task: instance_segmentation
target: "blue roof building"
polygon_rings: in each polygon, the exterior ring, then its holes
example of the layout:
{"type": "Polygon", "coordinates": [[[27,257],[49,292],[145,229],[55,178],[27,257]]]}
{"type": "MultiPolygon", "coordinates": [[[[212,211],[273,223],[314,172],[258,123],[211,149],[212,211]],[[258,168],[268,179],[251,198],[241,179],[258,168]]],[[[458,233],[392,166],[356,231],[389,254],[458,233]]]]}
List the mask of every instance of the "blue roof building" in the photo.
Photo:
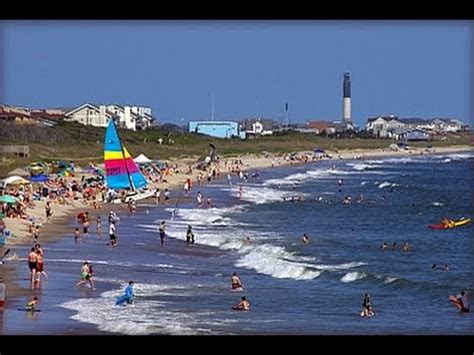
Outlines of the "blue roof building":
{"type": "Polygon", "coordinates": [[[189,133],[199,133],[211,136],[213,137],[224,138],[240,137],[241,139],[245,139],[246,137],[245,131],[241,131],[240,127],[238,122],[228,121],[189,121],[189,133]]]}

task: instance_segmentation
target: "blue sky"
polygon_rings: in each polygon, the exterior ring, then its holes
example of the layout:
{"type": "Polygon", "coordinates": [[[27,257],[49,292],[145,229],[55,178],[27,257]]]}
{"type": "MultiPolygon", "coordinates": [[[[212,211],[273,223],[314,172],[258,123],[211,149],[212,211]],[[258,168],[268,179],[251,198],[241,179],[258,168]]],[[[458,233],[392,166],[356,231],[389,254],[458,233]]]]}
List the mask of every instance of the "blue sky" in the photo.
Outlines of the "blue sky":
{"type": "Polygon", "coordinates": [[[3,103],[40,107],[71,107],[85,102],[151,105],[154,115],[161,121],[180,123],[185,120],[210,118],[211,112],[211,91],[214,97],[215,119],[237,119],[258,114],[279,119],[284,117],[285,102],[289,102],[289,117],[292,122],[303,122],[310,119],[342,119],[342,88],[343,72],[351,72],[353,120],[362,126],[368,117],[381,114],[394,114],[404,117],[456,117],[467,123],[471,120],[471,49],[472,23],[463,21],[4,21],[3,26],[3,103]]]}

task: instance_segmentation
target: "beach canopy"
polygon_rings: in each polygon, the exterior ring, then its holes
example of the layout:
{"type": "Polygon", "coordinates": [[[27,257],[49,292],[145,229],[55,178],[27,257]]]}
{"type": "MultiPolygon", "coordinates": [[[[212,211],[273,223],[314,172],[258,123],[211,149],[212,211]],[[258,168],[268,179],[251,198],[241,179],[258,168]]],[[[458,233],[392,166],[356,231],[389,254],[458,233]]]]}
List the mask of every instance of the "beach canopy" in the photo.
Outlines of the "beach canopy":
{"type": "Polygon", "coordinates": [[[150,163],[153,161],[151,160],[143,154],[140,154],[140,155],[133,159],[135,163],[141,164],[145,164],[150,163]]]}
{"type": "Polygon", "coordinates": [[[16,203],[16,199],[13,196],[9,195],[4,195],[0,196],[0,202],[5,203],[9,203],[13,204],[16,203]]]}
{"type": "Polygon", "coordinates": [[[32,176],[28,179],[32,182],[45,182],[49,180],[49,177],[41,174],[42,175],[38,175],[32,176]]]}
{"type": "Polygon", "coordinates": [[[3,186],[12,185],[16,185],[27,184],[31,183],[29,181],[20,176],[10,176],[2,180],[3,186]]]}
{"type": "Polygon", "coordinates": [[[8,175],[14,175],[22,177],[26,177],[30,176],[30,174],[27,170],[20,168],[16,168],[8,173],[8,175]]]}

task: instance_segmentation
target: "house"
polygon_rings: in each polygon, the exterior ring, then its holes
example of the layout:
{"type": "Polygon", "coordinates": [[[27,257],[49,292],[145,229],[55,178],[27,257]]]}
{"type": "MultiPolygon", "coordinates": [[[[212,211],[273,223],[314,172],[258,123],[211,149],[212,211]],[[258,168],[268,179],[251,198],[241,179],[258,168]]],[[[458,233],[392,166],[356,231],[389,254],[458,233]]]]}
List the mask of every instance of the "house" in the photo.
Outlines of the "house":
{"type": "Polygon", "coordinates": [[[97,127],[107,127],[108,123],[113,117],[111,113],[107,112],[107,109],[105,105],[95,105],[90,103],[86,103],[72,110],[68,111],[65,115],[65,121],[73,122],[74,121],[80,123],[84,125],[89,125],[97,127]]]}
{"type": "Polygon", "coordinates": [[[371,131],[373,136],[379,138],[394,138],[394,132],[401,133],[405,127],[405,123],[400,119],[397,116],[392,115],[388,116],[380,116],[372,118],[368,118],[366,125],[366,130],[371,131]]]}
{"type": "Polygon", "coordinates": [[[468,126],[463,124],[462,122],[456,119],[446,118],[434,118],[431,122],[434,127],[435,130],[439,132],[456,132],[463,131],[468,129],[468,126]]]}
{"type": "Polygon", "coordinates": [[[190,133],[199,133],[215,137],[222,138],[226,138],[239,137],[244,140],[246,136],[245,131],[240,131],[240,126],[238,122],[230,121],[190,121],[188,125],[190,133]]]}
{"type": "Polygon", "coordinates": [[[306,124],[308,128],[310,128],[314,129],[316,134],[330,134],[335,133],[335,129],[332,122],[326,121],[308,121],[306,124]]]}
{"type": "Polygon", "coordinates": [[[315,128],[310,127],[306,124],[294,124],[296,125],[292,125],[292,130],[297,131],[295,132],[306,133],[317,134],[320,132],[315,128]]]}
{"type": "Polygon", "coordinates": [[[406,135],[406,140],[411,141],[426,141],[430,139],[430,136],[428,132],[424,130],[420,129],[414,129],[409,131],[408,131],[406,135]]]}
{"type": "Polygon", "coordinates": [[[133,130],[134,132],[136,129],[136,123],[138,118],[137,114],[133,113],[130,106],[122,106],[114,104],[111,104],[106,107],[107,112],[113,117],[119,127],[133,130]]]}
{"type": "Polygon", "coordinates": [[[434,125],[432,124],[431,120],[427,120],[420,118],[403,118],[399,120],[405,124],[405,128],[410,129],[415,129],[430,130],[434,129],[434,125]]]}
{"type": "Polygon", "coordinates": [[[150,114],[146,112],[145,112],[141,115],[139,115],[136,124],[136,129],[139,130],[144,130],[152,127],[156,122],[155,118],[150,114]]]}
{"type": "Polygon", "coordinates": [[[243,128],[247,134],[259,136],[260,135],[264,136],[265,135],[273,135],[273,129],[274,123],[272,119],[256,118],[250,118],[243,121],[243,128]]]}

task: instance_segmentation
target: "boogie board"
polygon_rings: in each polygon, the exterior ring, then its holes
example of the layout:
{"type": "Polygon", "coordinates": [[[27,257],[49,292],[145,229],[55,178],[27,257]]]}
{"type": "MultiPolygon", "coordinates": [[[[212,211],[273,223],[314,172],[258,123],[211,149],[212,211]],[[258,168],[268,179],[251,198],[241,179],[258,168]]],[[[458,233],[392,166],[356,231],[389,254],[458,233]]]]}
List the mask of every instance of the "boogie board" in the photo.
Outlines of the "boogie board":
{"type": "Polygon", "coordinates": [[[123,295],[119,297],[116,300],[116,305],[122,305],[126,303],[131,303],[131,302],[133,299],[131,301],[127,295],[123,295]]]}
{"type": "Polygon", "coordinates": [[[18,308],[18,311],[33,312],[41,312],[41,309],[36,309],[22,308],[18,308]]]}

